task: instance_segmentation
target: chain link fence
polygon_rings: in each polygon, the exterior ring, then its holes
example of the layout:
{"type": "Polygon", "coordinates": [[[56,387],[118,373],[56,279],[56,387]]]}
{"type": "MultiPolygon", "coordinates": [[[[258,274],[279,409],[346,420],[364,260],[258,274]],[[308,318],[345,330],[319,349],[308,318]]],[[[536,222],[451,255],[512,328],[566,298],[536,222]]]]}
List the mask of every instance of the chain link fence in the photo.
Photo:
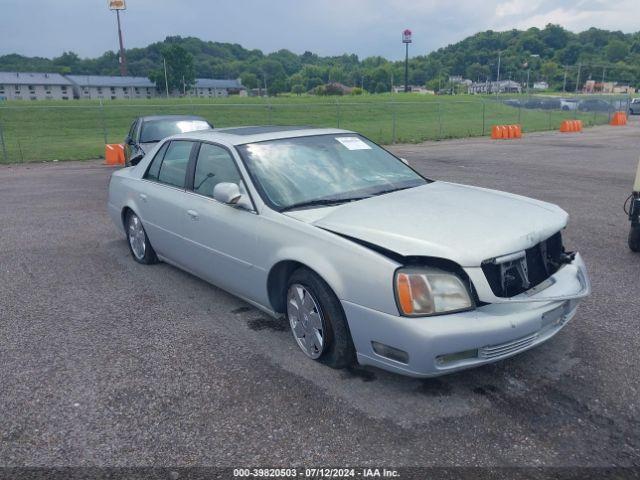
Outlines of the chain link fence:
{"type": "Polygon", "coordinates": [[[495,95],[482,97],[430,97],[416,101],[379,101],[372,96],[361,98],[342,97],[335,101],[319,101],[315,99],[278,99],[274,101],[248,99],[246,103],[229,103],[190,98],[174,100],[91,102],[8,103],[0,104],[0,163],[101,158],[104,154],[104,143],[122,143],[133,120],[138,116],[166,114],[192,114],[204,117],[217,127],[249,125],[307,125],[317,127],[336,127],[357,131],[382,144],[403,143],[489,135],[494,124],[520,124],[524,132],[557,130],[564,119],[581,119],[585,126],[607,124],[615,111],[628,111],[630,97],[598,97],[592,96],[564,97],[513,95],[495,95]]]}

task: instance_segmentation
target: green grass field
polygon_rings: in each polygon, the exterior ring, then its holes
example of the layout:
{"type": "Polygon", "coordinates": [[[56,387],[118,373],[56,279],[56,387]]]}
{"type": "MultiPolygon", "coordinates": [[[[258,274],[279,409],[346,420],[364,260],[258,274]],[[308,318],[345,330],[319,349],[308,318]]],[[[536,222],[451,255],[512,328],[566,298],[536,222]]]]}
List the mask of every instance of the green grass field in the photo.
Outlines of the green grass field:
{"type": "Polygon", "coordinates": [[[103,157],[104,153],[104,142],[121,144],[132,121],[137,116],[155,114],[194,114],[204,116],[217,127],[244,125],[280,124],[337,127],[358,131],[375,141],[385,144],[489,135],[493,124],[520,123],[524,132],[558,129],[561,121],[570,118],[581,118],[586,126],[607,123],[608,113],[586,113],[523,109],[496,102],[494,97],[486,98],[462,95],[452,97],[396,94],[378,95],[331,97],[294,96],[264,99],[235,97],[222,99],[201,99],[197,98],[106,101],[102,106],[96,101],[7,102],[0,104],[0,125],[4,139],[6,155],[0,149],[0,162],[23,162],[53,160],[77,160],[103,157]]]}

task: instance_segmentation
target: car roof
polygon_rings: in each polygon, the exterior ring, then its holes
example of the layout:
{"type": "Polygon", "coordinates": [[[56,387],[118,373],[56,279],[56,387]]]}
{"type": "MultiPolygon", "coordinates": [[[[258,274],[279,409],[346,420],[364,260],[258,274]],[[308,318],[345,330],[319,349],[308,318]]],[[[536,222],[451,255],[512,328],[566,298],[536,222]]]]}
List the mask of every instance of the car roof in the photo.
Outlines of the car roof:
{"type": "Polygon", "coordinates": [[[197,131],[180,134],[170,137],[177,138],[216,142],[234,146],[271,140],[320,135],[343,134],[355,133],[348,130],[329,128],[318,128],[303,126],[248,126],[246,127],[218,128],[219,129],[197,131]]]}
{"type": "Polygon", "coordinates": [[[143,116],[139,117],[140,120],[145,121],[171,120],[200,120],[209,122],[204,118],[200,116],[192,115],[150,115],[148,116],[143,116]]]}

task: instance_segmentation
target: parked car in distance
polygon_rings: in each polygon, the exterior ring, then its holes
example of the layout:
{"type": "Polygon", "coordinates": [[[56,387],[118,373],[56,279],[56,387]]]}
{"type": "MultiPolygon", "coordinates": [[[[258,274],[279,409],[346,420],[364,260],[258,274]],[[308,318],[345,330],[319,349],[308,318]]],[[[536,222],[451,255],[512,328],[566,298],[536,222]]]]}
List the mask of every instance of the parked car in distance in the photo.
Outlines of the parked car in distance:
{"type": "Polygon", "coordinates": [[[602,99],[594,98],[588,99],[580,100],[578,104],[578,110],[588,112],[607,112],[616,110],[616,106],[615,102],[609,102],[602,99]]]}
{"type": "Polygon", "coordinates": [[[136,118],[132,124],[126,137],[124,143],[125,164],[128,166],[132,164],[130,160],[137,156],[146,154],[157,143],[166,137],[176,134],[194,131],[211,129],[214,127],[207,120],[199,116],[187,115],[155,115],[153,116],[144,116],[136,118]]]}
{"type": "Polygon", "coordinates": [[[306,356],[337,368],[357,362],[421,378],[439,375],[504,359],[551,339],[575,315],[579,300],[590,293],[589,279],[580,254],[566,251],[561,237],[569,215],[556,205],[512,194],[425,178],[397,157],[357,133],[345,130],[286,127],[238,127],[175,135],[157,144],[138,165],[113,172],[109,186],[108,211],[119,230],[125,234],[133,258],[142,265],[165,261],[221,287],[271,315],[287,319],[296,343],[306,356]]]}
{"type": "Polygon", "coordinates": [[[560,104],[561,110],[566,111],[570,111],[577,110],[578,106],[578,101],[579,100],[570,98],[566,99],[565,98],[561,98],[560,100],[560,104]]]}
{"type": "Polygon", "coordinates": [[[640,114],[640,98],[633,98],[630,103],[629,106],[629,114],[631,115],[635,115],[640,114]]]}

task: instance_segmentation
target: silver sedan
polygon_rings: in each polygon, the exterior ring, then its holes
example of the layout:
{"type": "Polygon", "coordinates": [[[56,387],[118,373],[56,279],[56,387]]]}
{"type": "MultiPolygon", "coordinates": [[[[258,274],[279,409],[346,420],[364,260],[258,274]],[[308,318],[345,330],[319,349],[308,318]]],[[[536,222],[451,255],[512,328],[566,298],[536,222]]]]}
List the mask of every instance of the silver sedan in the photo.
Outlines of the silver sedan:
{"type": "Polygon", "coordinates": [[[580,254],[566,251],[561,236],[569,216],[557,206],[512,194],[427,179],[392,154],[359,134],[345,130],[286,127],[239,127],[177,135],[163,140],[135,166],[116,171],[110,181],[108,209],[115,224],[126,234],[133,258],[142,265],[165,261],[221,287],[275,317],[286,316],[296,343],[307,357],[340,369],[357,362],[408,375],[422,377],[439,375],[507,358],[550,339],[575,315],[579,300],[590,293],[590,283],[580,254]]]}

